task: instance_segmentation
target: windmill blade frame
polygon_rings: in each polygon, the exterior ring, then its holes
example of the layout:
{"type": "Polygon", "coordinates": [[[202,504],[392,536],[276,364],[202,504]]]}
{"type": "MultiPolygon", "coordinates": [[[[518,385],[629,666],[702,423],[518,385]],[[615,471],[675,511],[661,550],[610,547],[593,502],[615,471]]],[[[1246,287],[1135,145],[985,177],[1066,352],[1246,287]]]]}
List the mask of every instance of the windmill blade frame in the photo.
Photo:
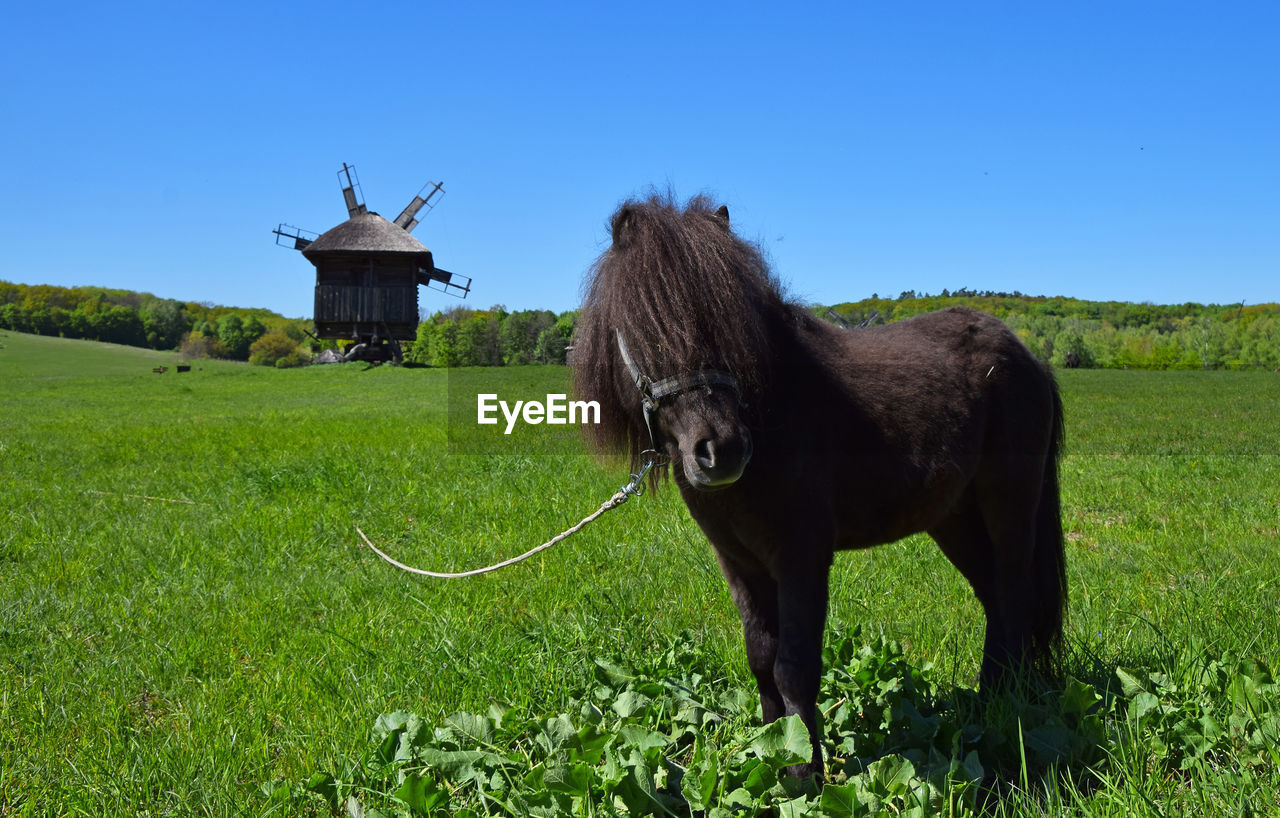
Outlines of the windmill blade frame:
{"type": "Polygon", "coordinates": [[[470,277],[444,270],[433,265],[432,270],[419,269],[417,277],[418,283],[432,290],[465,299],[469,293],[472,281],[470,277]]]}
{"type": "Polygon", "coordinates": [[[318,237],[317,233],[284,223],[282,223],[272,232],[277,236],[276,241],[277,245],[291,248],[300,251],[306,248],[318,237]]]}
{"type": "Polygon", "coordinates": [[[393,223],[410,233],[420,222],[416,217],[423,207],[427,207],[428,212],[434,208],[435,204],[430,201],[438,194],[444,195],[443,182],[428,181],[418,192],[411,201],[396,218],[393,223]],[[425,197],[421,194],[429,187],[433,188],[425,197]]]}
{"type": "Polygon", "coordinates": [[[342,195],[350,217],[354,217],[368,212],[363,199],[363,195],[355,167],[344,162],[342,170],[338,171],[339,182],[342,187],[342,195]]]}

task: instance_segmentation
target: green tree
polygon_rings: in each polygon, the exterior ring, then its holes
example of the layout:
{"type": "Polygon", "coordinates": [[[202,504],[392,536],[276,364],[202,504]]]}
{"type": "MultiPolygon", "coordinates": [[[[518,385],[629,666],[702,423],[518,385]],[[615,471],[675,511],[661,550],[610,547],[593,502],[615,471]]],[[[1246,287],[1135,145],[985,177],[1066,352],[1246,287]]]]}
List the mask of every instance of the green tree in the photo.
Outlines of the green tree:
{"type": "Polygon", "coordinates": [[[187,322],[178,303],[172,300],[144,297],[139,312],[147,345],[157,349],[171,349],[177,346],[187,328],[187,322]]]}
{"type": "Polygon", "coordinates": [[[25,315],[20,315],[21,311],[20,307],[13,303],[5,303],[0,306],[0,327],[14,331],[21,331],[22,324],[25,320],[25,315]]]}
{"type": "Polygon", "coordinates": [[[227,357],[225,348],[217,337],[213,335],[207,335],[197,330],[193,330],[184,337],[179,347],[180,355],[185,359],[223,358],[227,357]]]}
{"type": "Polygon", "coordinates": [[[510,314],[502,322],[499,338],[501,344],[504,363],[508,365],[519,365],[542,361],[538,353],[539,340],[543,332],[555,324],[556,318],[554,313],[544,310],[530,310],[510,314]]]}
{"type": "Polygon", "coordinates": [[[499,339],[500,326],[496,317],[486,313],[477,313],[458,326],[456,340],[457,366],[496,366],[502,363],[501,345],[499,339]]]}
{"type": "Polygon", "coordinates": [[[298,355],[305,352],[296,341],[284,332],[279,331],[265,333],[250,345],[248,359],[251,364],[265,366],[278,366],[280,361],[285,360],[293,362],[287,365],[299,365],[305,360],[310,360],[308,355],[298,355]]]}
{"type": "Polygon", "coordinates": [[[567,339],[560,334],[554,326],[545,329],[541,332],[537,340],[536,351],[536,360],[541,363],[548,364],[566,364],[567,339]]]}
{"type": "Polygon", "coordinates": [[[1245,366],[1269,369],[1280,367],[1280,320],[1273,316],[1256,318],[1248,323],[1242,331],[1240,358],[1245,366]]]}
{"type": "Polygon", "coordinates": [[[141,320],[136,310],[122,306],[109,305],[90,315],[90,337],[106,342],[138,346],[145,346],[145,334],[141,320]]]}
{"type": "Polygon", "coordinates": [[[218,320],[216,328],[217,337],[229,358],[242,360],[247,358],[248,348],[252,342],[248,339],[244,330],[243,321],[238,314],[228,314],[218,320]]]}
{"type": "Polygon", "coordinates": [[[503,363],[507,365],[521,365],[529,363],[533,360],[534,354],[533,344],[529,342],[528,337],[532,314],[526,311],[509,314],[502,323],[499,334],[499,341],[502,349],[503,363]]]}
{"type": "Polygon", "coordinates": [[[219,318],[217,324],[217,335],[226,350],[226,356],[234,360],[248,360],[250,345],[266,332],[266,328],[258,318],[251,316],[247,319],[236,313],[230,313],[219,318]]]}
{"type": "Polygon", "coordinates": [[[1079,367],[1088,368],[1095,366],[1096,362],[1091,351],[1086,344],[1081,329],[1077,326],[1072,326],[1061,330],[1054,339],[1051,361],[1055,366],[1065,366],[1069,355],[1074,354],[1077,358],[1079,367]]]}
{"type": "Polygon", "coordinates": [[[432,324],[429,336],[428,364],[439,367],[451,367],[459,365],[458,344],[457,340],[458,330],[458,324],[453,321],[445,321],[438,324],[432,324]]]}

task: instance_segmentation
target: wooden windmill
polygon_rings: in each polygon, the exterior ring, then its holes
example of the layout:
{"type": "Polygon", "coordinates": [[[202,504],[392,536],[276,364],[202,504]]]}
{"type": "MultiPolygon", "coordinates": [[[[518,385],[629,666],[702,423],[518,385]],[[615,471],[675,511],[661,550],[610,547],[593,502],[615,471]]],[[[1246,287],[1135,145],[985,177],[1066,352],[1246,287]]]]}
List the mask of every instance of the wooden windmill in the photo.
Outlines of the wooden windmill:
{"type": "Polygon", "coordinates": [[[419,315],[417,289],[420,284],[464,298],[470,290],[471,279],[436,267],[430,250],[410,234],[423,208],[433,209],[432,199],[443,194],[443,183],[428,182],[393,222],[366,208],[354,166],[344,164],[338,175],[349,219],[320,235],[281,223],[274,232],[278,244],[299,250],[316,268],[314,322],[318,338],[356,341],[357,356],[364,360],[401,360],[400,342],[415,338],[419,315]]]}

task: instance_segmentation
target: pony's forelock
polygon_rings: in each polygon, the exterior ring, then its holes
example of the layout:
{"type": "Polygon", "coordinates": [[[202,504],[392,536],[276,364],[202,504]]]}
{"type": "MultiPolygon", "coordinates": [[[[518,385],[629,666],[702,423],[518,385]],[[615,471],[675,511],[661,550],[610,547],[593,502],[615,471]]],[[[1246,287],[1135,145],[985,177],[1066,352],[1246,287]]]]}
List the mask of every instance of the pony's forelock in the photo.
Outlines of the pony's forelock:
{"type": "Polygon", "coordinates": [[[778,315],[784,299],[758,247],[732,233],[724,213],[706,196],[697,196],[681,207],[670,193],[624,202],[610,218],[611,245],[591,267],[575,334],[572,360],[575,388],[580,398],[600,403],[601,423],[587,427],[588,438],[598,452],[626,451],[634,461],[649,444],[639,407],[639,395],[621,364],[615,333],[621,332],[639,369],[654,380],[706,368],[730,372],[749,403],[767,378],[770,358],[768,318],[778,315]]]}

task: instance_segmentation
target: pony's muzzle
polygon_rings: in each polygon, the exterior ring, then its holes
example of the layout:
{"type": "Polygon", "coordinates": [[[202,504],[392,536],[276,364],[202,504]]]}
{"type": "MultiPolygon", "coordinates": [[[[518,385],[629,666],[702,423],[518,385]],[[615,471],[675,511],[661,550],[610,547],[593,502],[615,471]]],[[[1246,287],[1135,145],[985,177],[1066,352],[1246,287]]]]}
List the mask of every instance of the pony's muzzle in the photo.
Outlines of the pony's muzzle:
{"type": "Polygon", "coordinates": [[[752,446],[750,436],[744,432],[741,436],[716,439],[706,438],[698,440],[683,457],[685,475],[692,486],[701,489],[717,488],[734,483],[741,477],[752,455],[752,446]]]}

